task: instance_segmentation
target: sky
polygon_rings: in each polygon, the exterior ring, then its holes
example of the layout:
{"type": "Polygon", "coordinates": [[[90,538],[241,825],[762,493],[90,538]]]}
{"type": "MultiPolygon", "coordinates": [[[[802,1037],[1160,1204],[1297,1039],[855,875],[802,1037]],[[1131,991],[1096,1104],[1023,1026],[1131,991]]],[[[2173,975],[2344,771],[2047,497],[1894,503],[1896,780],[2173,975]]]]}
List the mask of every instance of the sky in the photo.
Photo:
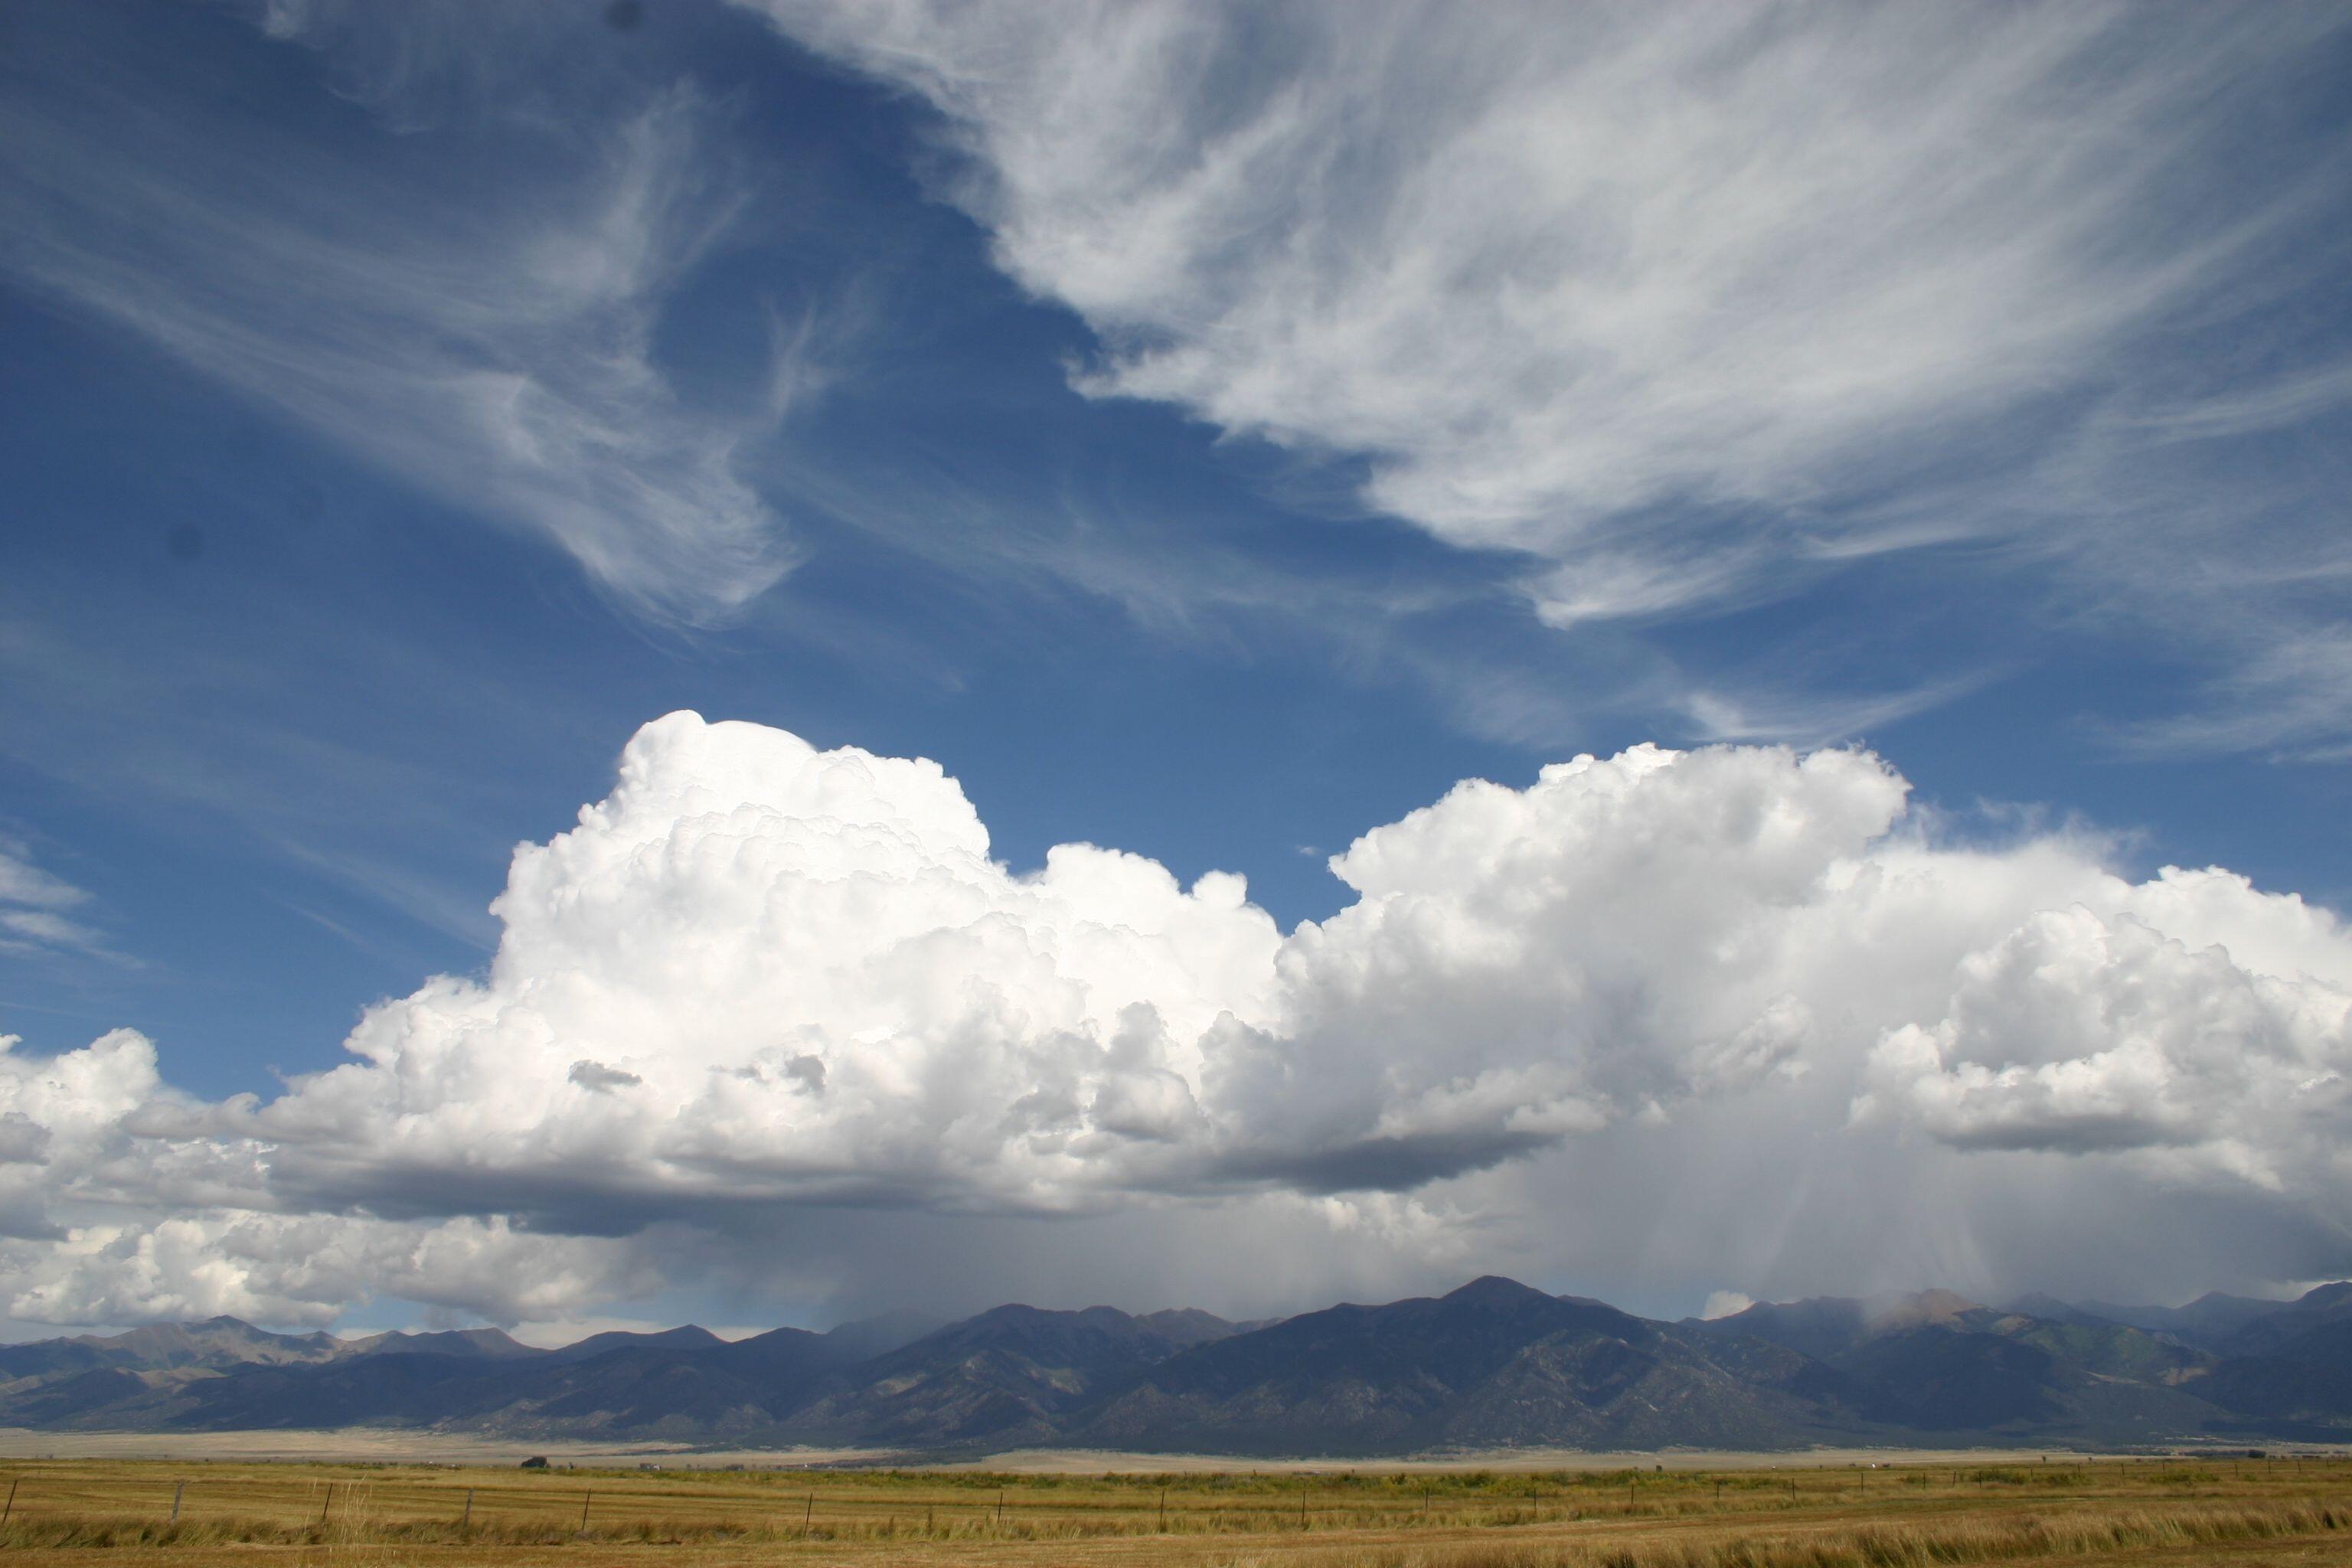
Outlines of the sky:
{"type": "Polygon", "coordinates": [[[875,0],[26,0],[0,13],[0,1312],[14,1335],[231,1313],[273,1326],[823,1324],[885,1308],[1192,1304],[1244,1317],[1443,1289],[1490,1271],[1667,1316],[1737,1300],[1931,1287],[2170,1301],[2352,1275],[2352,16],[2338,5],[1615,5],[875,0]]]}

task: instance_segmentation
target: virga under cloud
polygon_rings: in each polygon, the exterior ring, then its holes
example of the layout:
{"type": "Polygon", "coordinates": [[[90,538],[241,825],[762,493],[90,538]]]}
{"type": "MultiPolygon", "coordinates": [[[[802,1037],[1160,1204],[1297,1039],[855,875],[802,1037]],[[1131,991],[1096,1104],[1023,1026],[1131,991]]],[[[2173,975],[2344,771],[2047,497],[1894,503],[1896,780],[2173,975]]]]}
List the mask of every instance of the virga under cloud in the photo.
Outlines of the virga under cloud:
{"type": "Polygon", "coordinates": [[[962,791],[933,763],[814,748],[782,731],[677,713],[645,727],[625,751],[615,789],[562,836],[516,851],[493,964],[373,1007],[346,1044],[353,1059],[268,1099],[202,1104],[166,1088],[149,1042],[124,1030],[50,1062],[1,1057],[13,1239],[0,1251],[12,1316],[88,1321],[223,1310],[318,1320],[379,1292],[515,1320],[625,1300],[692,1239],[847,1207],[867,1217],[790,1267],[847,1295],[900,1225],[941,1213],[1049,1227],[1114,1213],[1141,1234],[1222,1213],[1237,1227],[1311,1222],[1340,1240],[1337,1269],[1444,1270],[1463,1227],[1545,1271],[1764,1293],[1779,1250],[1850,1285],[1904,1250],[1803,1172],[1822,1154],[1979,1235],[1979,1255],[1941,1260],[1977,1288],[2046,1285],[2063,1261],[1996,1237],[2021,1170],[2057,1234],[2079,1186],[2084,1224],[2108,1225],[2118,1203],[2178,1250],[2150,1287],[2187,1285],[2229,1247],[2200,1245],[2183,1194],[2214,1198],[2273,1279],[2312,1272],[2312,1236],[2343,1237],[2352,1186],[2339,1152],[2352,1051],[2352,939],[2331,914],[2217,869],[2118,879],[2092,842],[2064,835],[1963,847],[1906,818],[1906,783],[1866,752],[1728,748],[1576,758],[1519,790],[1477,781],[1360,838],[1331,863],[1356,901],[1285,936],[1223,872],[1185,887],[1149,859],[1066,844],[1027,874],[1002,864],[962,791]],[[1749,1221],[1746,1249],[1701,1260],[1589,1223],[1598,1214],[1640,1215],[1655,1236],[1749,1221]],[[1600,1202],[1588,1184],[1594,1159],[1625,1185],[1600,1202]]]}

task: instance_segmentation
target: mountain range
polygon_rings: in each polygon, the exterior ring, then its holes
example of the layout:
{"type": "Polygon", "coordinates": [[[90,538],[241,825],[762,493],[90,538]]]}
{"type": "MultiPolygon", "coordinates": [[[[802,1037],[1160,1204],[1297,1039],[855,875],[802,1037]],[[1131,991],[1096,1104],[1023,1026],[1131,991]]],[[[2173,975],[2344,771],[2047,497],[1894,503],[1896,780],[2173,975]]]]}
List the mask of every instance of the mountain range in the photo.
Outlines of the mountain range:
{"type": "Polygon", "coordinates": [[[2352,1441],[2352,1283],[2323,1286],[2291,1302],[2212,1295],[2175,1310],[2026,1299],[1997,1309],[1947,1292],[1759,1304],[1728,1317],[1666,1323],[1489,1276],[1447,1294],[1238,1325],[1201,1311],[1049,1310],[1013,1304],[945,1325],[902,1313],[817,1333],[788,1327],[731,1342],[691,1325],[657,1333],[602,1333],[559,1349],[532,1349],[493,1329],[339,1338],[268,1332],[230,1318],[0,1346],[0,1425],[46,1429],[185,1432],[348,1426],[714,1444],[848,1446],[911,1453],[970,1452],[1041,1445],[1235,1454],[1372,1455],[1511,1447],[1780,1449],[1819,1444],[2067,1443],[2114,1446],[2261,1437],[2352,1441]]]}

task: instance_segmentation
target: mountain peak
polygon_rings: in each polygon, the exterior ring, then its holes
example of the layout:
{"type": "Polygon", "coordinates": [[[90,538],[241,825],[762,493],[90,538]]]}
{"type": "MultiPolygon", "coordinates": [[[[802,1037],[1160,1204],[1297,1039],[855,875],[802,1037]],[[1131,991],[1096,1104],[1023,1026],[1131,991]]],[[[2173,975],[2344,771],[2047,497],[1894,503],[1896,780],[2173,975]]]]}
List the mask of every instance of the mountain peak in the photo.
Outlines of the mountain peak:
{"type": "Polygon", "coordinates": [[[1730,1318],[1669,1326],[1490,1274],[1442,1296],[1331,1308],[1260,1325],[1236,1325],[1190,1309],[1136,1315],[1106,1307],[1061,1311],[1012,1303],[901,1343],[922,1321],[906,1314],[817,1334],[789,1327],[730,1345],[698,1328],[597,1334],[558,1351],[530,1350],[491,1330],[292,1339],[225,1319],[150,1326],[125,1335],[0,1345],[0,1424],[17,1426],[221,1431],[320,1424],[398,1426],[454,1416],[489,1431],[795,1440],[912,1449],[1070,1444],[1229,1453],[1404,1453],[1439,1446],[1789,1447],[1827,1438],[2093,1434],[2136,1441],[2227,1430],[2352,1429],[2352,1284],[2324,1285],[2249,1323],[2233,1309],[2208,1347],[2126,1328],[2039,1296],[1994,1311],[1948,1289],[1757,1305],[1730,1318]]]}
{"type": "Polygon", "coordinates": [[[1488,1306],[1507,1306],[1532,1300],[1551,1300],[1550,1296],[1503,1276],[1488,1275],[1479,1278],[1446,1294],[1442,1300],[1450,1303],[1488,1306]]]}
{"type": "Polygon", "coordinates": [[[2281,1304],[2265,1299],[2245,1297],[2218,1290],[2204,1292],[2178,1310],[2183,1311],[2195,1311],[2200,1309],[2251,1306],[2268,1307],[2281,1304]]]}

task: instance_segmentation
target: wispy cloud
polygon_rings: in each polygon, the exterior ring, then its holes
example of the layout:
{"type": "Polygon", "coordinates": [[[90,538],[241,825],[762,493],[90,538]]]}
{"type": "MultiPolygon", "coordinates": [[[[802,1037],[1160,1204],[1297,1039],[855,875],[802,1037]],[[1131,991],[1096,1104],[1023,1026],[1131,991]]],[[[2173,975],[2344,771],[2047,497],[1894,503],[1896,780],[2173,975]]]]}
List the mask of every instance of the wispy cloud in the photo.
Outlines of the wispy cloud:
{"type": "Polygon", "coordinates": [[[20,841],[0,837],[0,952],[28,954],[71,952],[120,960],[97,929],[63,912],[89,903],[91,895],[33,863],[30,848],[20,841]]]}
{"type": "MultiPolygon", "coordinates": [[[[150,94],[136,81],[84,75],[11,91],[0,110],[0,268],[121,328],[459,509],[544,536],[572,554],[601,587],[646,616],[689,623],[725,617],[775,581],[794,560],[777,517],[735,473],[736,450],[773,416],[765,409],[734,419],[685,407],[649,356],[660,300],[728,230],[745,199],[745,181],[710,145],[725,110],[688,87],[661,91],[606,118],[541,132],[536,178],[520,187],[450,192],[293,142],[197,93],[150,94]]],[[[278,31],[297,31],[308,8],[278,7],[278,31]]]]}
{"type": "Polygon", "coordinates": [[[2139,756],[2251,751],[2304,762],[2352,760],[2352,630],[2340,627],[2269,640],[2186,711],[2139,722],[2108,727],[2108,736],[2121,750],[2139,756]]]}
{"type": "Polygon", "coordinates": [[[521,794],[511,751],[507,770],[457,765],[499,737],[529,733],[539,747],[561,746],[583,721],[562,694],[521,690],[462,654],[412,637],[413,622],[378,626],[342,604],[278,595],[267,580],[224,579],[196,598],[150,595],[131,587],[28,575],[0,587],[0,757],[131,817],[144,816],[299,868],[434,930],[486,946],[493,931],[478,896],[440,880],[449,848],[494,865],[507,845],[480,826],[521,794]],[[285,648],[309,650],[299,671],[289,671],[285,648]]]}
{"type": "MultiPolygon", "coordinates": [[[[1075,378],[1091,395],[1164,400],[1234,434],[1368,463],[1361,500],[1455,544],[1521,552],[1524,593],[1553,626],[1674,618],[1784,596],[1861,559],[1969,538],[2046,560],[2042,584],[2115,600],[2134,574],[2111,560],[2111,498],[2045,488],[2090,443],[2120,485],[2151,448],[2185,440],[2345,430],[2343,372],[2326,334],[2288,331],[2281,306],[2323,289],[2346,222],[2341,131],[2280,128],[2281,109],[2320,90],[2311,60],[2341,58],[2348,25],[2336,7],[1684,5],[1039,4],[747,0],[798,39],[928,100],[961,159],[942,188],[986,226],[1003,270],[1093,327],[1101,353],[1075,378]],[[2179,394],[2150,416],[2148,387],[2179,394]]],[[[2214,515],[2296,485],[2242,459],[2201,469],[2189,490],[2214,515]]],[[[2242,646],[2137,594],[2135,633],[2229,661],[2242,646]]],[[[2226,549],[2180,530],[2137,535],[2159,576],[2193,574],[2226,549]]]]}
{"type": "Polygon", "coordinates": [[[1991,677],[1987,673],[1888,691],[1841,694],[1823,691],[1720,691],[1699,687],[1689,688],[1675,700],[1697,734],[1710,741],[1781,740],[1801,746],[1820,746],[1866,734],[1916,713],[1929,710],[1985,684],[1991,677]]]}
{"type": "Polygon", "coordinates": [[[30,863],[25,845],[0,838],[0,902],[43,910],[68,909],[87,900],[89,894],[30,863]]]}

